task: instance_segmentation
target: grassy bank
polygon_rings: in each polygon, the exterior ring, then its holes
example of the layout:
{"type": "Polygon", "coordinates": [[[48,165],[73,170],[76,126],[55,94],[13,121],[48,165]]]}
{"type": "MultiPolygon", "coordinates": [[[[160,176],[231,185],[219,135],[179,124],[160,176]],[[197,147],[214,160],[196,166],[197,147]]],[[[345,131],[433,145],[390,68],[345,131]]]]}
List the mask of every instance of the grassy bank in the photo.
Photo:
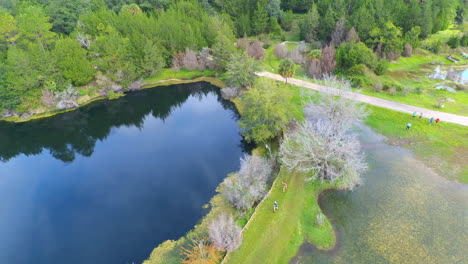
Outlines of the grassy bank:
{"type": "Polygon", "coordinates": [[[467,131],[466,127],[454,124],[442,122],[438,124],[428,125],[429,121],[427,118],[419,119],[419,117],[413,118],[411,115],[378,107],[368,106],[370,113],[366,123],[376,131],[388,137],[391,143],[407,148],[413,151],[418,159],[422,161],[429,167],[433,168],[439,175],[448,179],[468,184],[468,143],[467,131]],[[411,129],[406,132],[405,127],[408,122],[412,123],[411,129]]]}
{"type": "Polygon", "coordinates": [[[264,263],[289,263],[290,259],[294,257],[302,244],[306,241],[310,242],[321,249],[331,249],[335,243],[335,235],[332,227],[329,221],[325,219],[324,223],[319,227],[315,222],[316,216],[320,211],[317,201],[318,196],[322,190],[333,187],[329,184],[324,184],[317,182],[305,183],[306,175],[292,173],[282,170],[279,177],[274,183],[270,194],[261,205],[256,208],[256,214],[243,232],[243,242],[240,248],[228,255],[223,263],[258,263],[259,259],[264,263]],[[279,210],[273,214],[273,201],[279,202],[279,210]],[[285,192],[282,191],[282,181],[288,182],[288,190],[285,192]]]}
{"type": "MultiPolygon", "coordinates": [[[[219,87],[225,87],[224,82],[212,76],[216,76],[216,72],[211,70],[199,71],[192,71],[182,70],[175,72],[171,69],[163,69],[161,73],[156,76],[145,79],[141,89],[154,88],[154,87],[188,83],[205,81],[219,87]]],[[[80,95],[76,101],[79,105],[78,108],[99,100],[107,99],[111,100],[119,98],[126,95],[121,93],[109,92],[107,96],[101,96],[96,91],[96,87],[92,86],[88,86],[84,87],[79,87],[80,95]]],[[[16,116],[5,118],[0,118],[0,121],[15,122],[19,123],[37,119],[45,118],[67,112],[76,110],[76,108],[61,110],[54,108],[39,107],[31,110],[32,115],[25,118],[16,116]]]]}

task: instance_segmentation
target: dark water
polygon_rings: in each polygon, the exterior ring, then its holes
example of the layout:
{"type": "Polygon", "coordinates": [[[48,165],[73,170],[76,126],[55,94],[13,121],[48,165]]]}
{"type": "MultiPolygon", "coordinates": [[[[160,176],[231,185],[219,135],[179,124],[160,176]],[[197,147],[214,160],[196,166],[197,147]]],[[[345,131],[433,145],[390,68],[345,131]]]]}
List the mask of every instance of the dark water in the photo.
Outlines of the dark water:
{"type": "Polygon", "coordinates": [[[304,245],[292,263],[366,263],[378,264],[382,263],[409,264],[468,264],[468,186],[448,181],[433,172],[422,163],[415,159],[411,152],[385,143],[384,138],[363,126],[360,132],[370,169],[364,176],[364,184],[353,191],[331,191],[323,194],[320,199],[323,210],[334,226],[338,236],[336,248],[329,252],[321,252],[308,244],[304,245]]]}
{"type": "Polygon", "coordinates": [[[77,264],[98,263],[102,264],[139,263],[149,256],[153,248],[166,239],[177,239],[194,226],[203,215],[202,205],[207,203],[213,195],[217,186],[228,173],[238,169],[239,159],[247,147],[242,141],[237,124],[238,115],[233,104],[221,99],[216,88],[204,83],[155,88],[138,92],[117,100],[98,102],[75,111],[49,118],[21,124],[0,123],[0,264],[53,264],[58,263],[77,264]]]}

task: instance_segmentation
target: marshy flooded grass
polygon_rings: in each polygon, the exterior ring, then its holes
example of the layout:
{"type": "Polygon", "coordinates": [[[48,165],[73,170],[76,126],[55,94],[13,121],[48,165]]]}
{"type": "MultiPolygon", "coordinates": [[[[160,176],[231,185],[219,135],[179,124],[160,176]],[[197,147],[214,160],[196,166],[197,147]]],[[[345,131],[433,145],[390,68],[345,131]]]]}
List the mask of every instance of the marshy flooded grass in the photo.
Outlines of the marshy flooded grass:
{"type": "Polygon", "coordinates": [[[364,175],[364,184],[353,192],[335,191],[324,194],[321,198],[321,206],[337,231],[339,240],[336,248],[331,252],[322,252],[304,244],[293,263],[468,263],[468,253],[466,249],[468,242],[468,186],[452,182],[442,178],[413,157],[412,153],[401,148],[387,145],[381,136],[364,126],[361,130],[361,139],[371,169],[364,175]]]}

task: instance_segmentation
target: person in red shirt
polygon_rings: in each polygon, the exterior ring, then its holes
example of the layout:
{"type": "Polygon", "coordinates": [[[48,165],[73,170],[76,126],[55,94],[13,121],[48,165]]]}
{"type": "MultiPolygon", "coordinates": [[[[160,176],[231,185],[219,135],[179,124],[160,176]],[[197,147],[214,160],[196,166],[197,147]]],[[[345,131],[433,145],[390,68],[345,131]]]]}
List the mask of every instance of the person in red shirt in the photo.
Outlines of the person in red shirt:
{"type": "Polygon", "coordinates": [[[438,118],[435,120],[436,122],[437,125],[440,121],[440,118],[438,118]]]}

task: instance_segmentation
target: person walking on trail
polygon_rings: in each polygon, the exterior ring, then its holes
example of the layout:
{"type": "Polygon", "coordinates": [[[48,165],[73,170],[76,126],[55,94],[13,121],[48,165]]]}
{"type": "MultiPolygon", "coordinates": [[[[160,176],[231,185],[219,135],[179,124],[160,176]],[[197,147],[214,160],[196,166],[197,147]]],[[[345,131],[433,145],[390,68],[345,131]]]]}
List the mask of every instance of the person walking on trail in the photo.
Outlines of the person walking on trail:
{"type": "Polygon", "coordinates": [[[417,115],[417,112],[414,112],[412,116],[414,119],[417,115]]]}
{"type": "Polygon", "coordinates": [[[432,116],[429,122],[429,126],[430,125],[434,122],[434,118],[432,116]]]}
{"type": "Polygon", "coordinates": [[[420,119],[422,119],[423,115],[423,113],[421,111],[419,118],[420,119]]]}
{"type": "Polygon", "coordinates": [[[412,124],[411,123],[407,123],[406,130],[409,130],[411,128],[412,124]]]}
{"type": "Polygon", "coordinates": [[[283,192],[285,192],[285,189],[286,191],[288,187],[286,183],[283,181],[282,184],[283,188],[283,192]]]}
{"type": "Polygon", "coordinates": [[[274,201],[274,206],[273,210],[275,213],[278,209],[278,205],[277,201],[274,201]]]}
{"type": "Polygon", "coordinates": [[[440,118],[438,118],[435,120],[435,121],[437,125],[440,121],[440,118]]]}

